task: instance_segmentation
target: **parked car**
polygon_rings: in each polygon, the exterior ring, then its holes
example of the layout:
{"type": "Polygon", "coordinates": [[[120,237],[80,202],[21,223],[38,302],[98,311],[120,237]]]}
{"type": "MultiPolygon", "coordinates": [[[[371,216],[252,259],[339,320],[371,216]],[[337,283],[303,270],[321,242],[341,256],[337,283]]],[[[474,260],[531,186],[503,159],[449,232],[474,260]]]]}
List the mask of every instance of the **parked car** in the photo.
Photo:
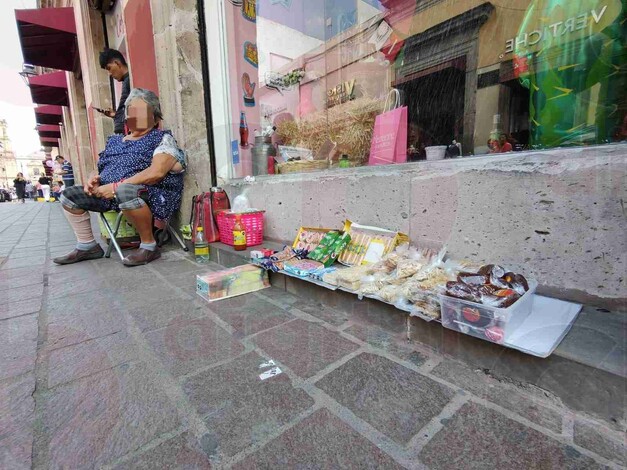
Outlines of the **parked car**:
{"type": "Polygon", "coordinates": [[[12,196],[9,190],[4,189],[0,189],[0,202],[11,202],[12,198],[12,196]]]}

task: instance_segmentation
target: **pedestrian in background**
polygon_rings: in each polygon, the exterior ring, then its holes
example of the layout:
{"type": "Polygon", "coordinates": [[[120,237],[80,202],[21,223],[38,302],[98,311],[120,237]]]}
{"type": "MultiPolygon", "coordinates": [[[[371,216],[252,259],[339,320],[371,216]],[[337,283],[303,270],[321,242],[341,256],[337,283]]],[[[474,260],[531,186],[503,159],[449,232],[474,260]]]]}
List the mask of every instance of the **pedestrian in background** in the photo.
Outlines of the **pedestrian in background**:
{"type": "MultiPolygon", "coordinates": [[[[66,187],[74,186],[74,179],[73,170],[71,164],[62,156],[60,155],[56,157],[56,164],[58,165],[59,171],[58,169],[59,178],[54,180],[66,187]]],[[[57,171],[55,167],[55,175],[57,171]]]]}
{"type": "Polygon", "coordinates": [[[511,152],[513,151],[513,147],[511,143],[510,143],[506,134],[502,133],[500,136],[499,141],[499,146],[500,152],[506,153],[507,152],[511,152]]]}
{"type": "Polygon", "coordinates": [[[122,83],[122,90],[119,102],[116,110],[113,109],[103,110],[96,109],[106,115],[114,119],[114,134],[125,134],[125,103],[130,91],[130,77],[128,67],[125,59],[121,53],[114,49],[106,49],[100,53],[99,60],[101,68],[106,70],[113,79],[122,83]]]}
{"type": "Polygon", "coordinates": [[[25,203],[26,181],[24,178],[23,173],[19,172],[14,180],[14,186],[16,193],[18,201],[25,203]]]}
{"type": "Polygon", "coordinates": [[[63,183],[65,188],[70,187],[74,185],[74,177],[72,164],[66,159],[63,159],[62,167],[63,173],[63,183]]]}
{"type": "Polygon", "coordinates": [[[35,199],[36,195],[36,192],[34,187],[31,181],[29,180],[28,180],[25,187],[26,193],[30,199],[35,199]]]}
{"type": "Polygon", "coordinates": [[[64,161],[63,157],[59,155],[55,159],[53,167],[53,184],[57,183],[61,184],[63,180],[62,175],[63,177],[63,171],[62,166],[64,161]]]}
{"type": "Polygon", "coordinates": [[[55,182],[52,187],[51,189],[51,193],[53,197],[54,197],[57,202],[60,198],[64,188],[63,188],[62,184],[55,182]]]}
{"type": "Polygon", "coordinates": [[[44,170],[47,177],[51,178],[53,177],[54,167],[54,160],[53,160],[51,155],[49,153],[43,161],[44,170]]]}
{"type": "Polygon", "coordinates": [[[42,195],[46,202],[50,201],[51,184],[51,180],[47,175],[43,175],[39,178],[39,182],[42,193],[42,195]]]}

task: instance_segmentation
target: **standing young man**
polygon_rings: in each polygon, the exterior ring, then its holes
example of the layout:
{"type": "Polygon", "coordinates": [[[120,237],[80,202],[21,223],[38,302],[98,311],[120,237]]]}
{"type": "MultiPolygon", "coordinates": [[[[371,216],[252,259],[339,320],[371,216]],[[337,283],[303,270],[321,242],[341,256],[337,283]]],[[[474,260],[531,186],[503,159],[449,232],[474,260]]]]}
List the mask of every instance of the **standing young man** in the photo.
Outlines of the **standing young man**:
{"type": "Polygon", "coordinates": [[[130,79],[128,67],[126,61],[123,56],[119,51],[112,49],[106,49],[100,53],[99,60],[101,68],[106,70],[112,78],[122,83],[122,90],[119,102],[116,110],[112,109],[101,111],[106,115],[114,119],[114,132],[117,134],[124,134],[125,121],[124,108],[125,102],[130,92],[130,79]]]}
{"type": "Polygon", "coordinates": [[[59,155],[56,159],[62,166],[62,181],[65,188],[70,187],[74,185],[74,179],[73,168],[70,162],[63,157],[59,155]]]}

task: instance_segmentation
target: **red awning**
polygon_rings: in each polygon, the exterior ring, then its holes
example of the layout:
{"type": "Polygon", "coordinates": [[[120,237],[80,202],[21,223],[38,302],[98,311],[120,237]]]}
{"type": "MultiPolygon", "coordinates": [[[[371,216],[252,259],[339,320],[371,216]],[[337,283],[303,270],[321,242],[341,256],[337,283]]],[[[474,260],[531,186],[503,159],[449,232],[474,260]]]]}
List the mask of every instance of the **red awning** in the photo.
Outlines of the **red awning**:
{"type": "Polygon", "coordinates": [[[53,105],[43,105],[35,108],[35,115],[37,124],[41,124],[56,125],[63,121],[62,112],[62,107],[53,105]]]}
{"type": "Polygon", "coordinates": [[[55,132],[60,133],[62,128],[58,125],[40,125],[38,126],[37,127],[37,131],[40,132],[55,132]]]}
{"type": "Polygon", "coordinates": [[[40,132],[39,134],[40,138],[46,138],[57,139],[61,138],[61,134],[57,132],[40,132]]]}
{"type": "Polygon", "coordinates": [[[37,127],[37,131],[40,137],[45,138],[57,138],[55,139],[61,138],[61,129],[59,125],[41,125],[37,127]]]}
{"type": "Polygon", "coordinates": [[[25,63],[55,69],[73,71],[77,63],[78,53],[73,7],[65,8],[51,8],[20,10],[15,10],[18,31],[25,63]]]}
{"type": "Polygon", "coordinates": [[[40,141],[41,145],[45,147],[59,147],[59,142],[57,138],[40,137],[40,141]]]}
{"type": "Polygon", "coordinates": [[[65,72],[54,72],[52,73],[29,77],[29,85],[33,102],[39,104],[44,104],[62,106],[69,106],[67,87],[67,82],[65,72]]]}

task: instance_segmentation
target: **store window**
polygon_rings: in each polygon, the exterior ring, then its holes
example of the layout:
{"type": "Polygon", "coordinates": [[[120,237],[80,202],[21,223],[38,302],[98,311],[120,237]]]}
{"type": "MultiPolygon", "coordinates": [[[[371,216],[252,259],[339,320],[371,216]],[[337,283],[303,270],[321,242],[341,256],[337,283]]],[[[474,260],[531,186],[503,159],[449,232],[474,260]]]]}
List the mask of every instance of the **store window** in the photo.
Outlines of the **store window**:
{"type": "Polygon", "coordinates": [[[621,0],[504,0],[498,2],[439,0],[222,0],[209,7],[209,20],[217,23],[210,52],[211,86],[219,176],[225,179],[381,164],[389,164],[487,154],[497,155],[524,150],[612,143],[627,140],[627,53],[624,23],[627,16],[621,0]]]}

